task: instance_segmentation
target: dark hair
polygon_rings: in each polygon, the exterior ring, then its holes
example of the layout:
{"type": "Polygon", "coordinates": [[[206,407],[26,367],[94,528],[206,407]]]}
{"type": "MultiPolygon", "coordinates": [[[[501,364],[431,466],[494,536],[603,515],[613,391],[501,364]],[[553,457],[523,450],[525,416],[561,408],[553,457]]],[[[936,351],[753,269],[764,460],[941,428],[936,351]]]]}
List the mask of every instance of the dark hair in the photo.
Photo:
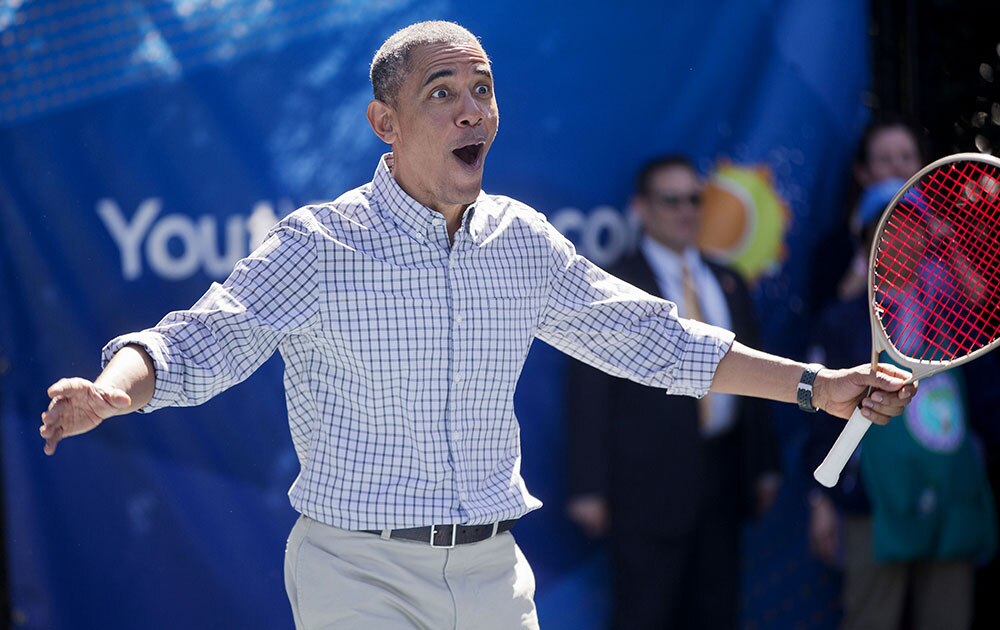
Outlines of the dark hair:
{"type": "Polygon", "coordinates": [[[649,193],[651,181],[654,175],[659,171],[668,168],[678,167],[687,169],[697,174],[697,170],[692,159],[686,155],[678,154],[669,154],[654,158],[644,163],[638,172],[635,179],[635,193],[640,196],[644,196],[649,193]]]}
{"type": "Polygon", "coordinates": [[[414,24],[398,31],[388,38],[375,53],[370,68],[370,75],[374,98],[388,104],[395,105],[398,94],[407,74],[411,69],[411,56],[414,49],[424,44],[439,43],[481,46],[478,38],[465,28],[453,22],[441,21],[427,21],[414,24]]]}
{"type": "Polygon", "coordinates": [[[926,138],[918,126],[911,121],[895,113],[884,113],[870,121],[865,127],[855,152],[855,165],[868,165],[870,158],[869,152],[871,142],[878,133],[890,129],[899,128],[909,133],[915,142],[920,161],[923,162],[926,158],[927,153],[926,138]]]}

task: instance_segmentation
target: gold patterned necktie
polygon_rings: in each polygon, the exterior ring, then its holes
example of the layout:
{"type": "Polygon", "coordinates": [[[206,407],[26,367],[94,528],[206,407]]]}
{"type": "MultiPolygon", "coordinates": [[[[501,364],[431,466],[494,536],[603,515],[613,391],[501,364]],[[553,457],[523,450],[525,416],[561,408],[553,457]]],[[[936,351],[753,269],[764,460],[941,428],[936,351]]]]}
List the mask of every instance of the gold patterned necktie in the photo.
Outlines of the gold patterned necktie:
{"type": "MultiPolygon", "coordinates": [[[[682,269],[683,296],[685,305],[686,317],[705,322],[697,295],[692,275],[687,260],[682,260],[682,269]]],[[[711,394],[707,394],[698,400],[699,418],[699,424],[703,432],[710,428],[712,411],[711,394]]]]}

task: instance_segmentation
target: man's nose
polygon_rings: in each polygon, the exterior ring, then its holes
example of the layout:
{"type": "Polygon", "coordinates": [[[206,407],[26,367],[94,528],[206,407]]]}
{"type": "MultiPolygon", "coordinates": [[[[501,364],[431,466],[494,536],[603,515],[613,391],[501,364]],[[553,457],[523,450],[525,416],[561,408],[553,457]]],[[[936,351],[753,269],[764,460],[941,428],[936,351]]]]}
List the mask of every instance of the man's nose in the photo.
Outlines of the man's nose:
{"type": "Polygon", "coordinates": [[[460,126],[468,126],[475,127],[482,123],[483,119],[483,106],[479,100],[475,98],[471,91],[466,91],[461,101],[461,109],[456,123],[460,126]]]}

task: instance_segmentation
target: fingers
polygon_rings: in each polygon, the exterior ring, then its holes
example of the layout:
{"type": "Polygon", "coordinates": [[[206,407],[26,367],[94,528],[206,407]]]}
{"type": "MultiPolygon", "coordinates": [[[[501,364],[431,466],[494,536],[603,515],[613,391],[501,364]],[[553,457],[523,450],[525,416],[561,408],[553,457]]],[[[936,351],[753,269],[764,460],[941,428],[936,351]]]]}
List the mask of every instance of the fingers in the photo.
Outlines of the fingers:
{"type": "Polygon", "coordinates": [[[886,391],[897,391],[901,389],[906,381],[912,377],[911,373],[892,364],[880,363],[876,372],[871,374],[870,369],[866,376],[866,383],[872,387],[886,391]]]}
{"type": "Polygon", "coordinates": [[[44,451],[46,455],[54,455],[57,443],[61,440],[64,433],[64,430],[60,423],[62,414],[65,407],[65,399],[59,398],[55,398],[50,404],[48,411],[41,413],[42,424],[39,429],[39,433],[45,441],[44,451]]]}
{"type": "Polygon", "coordinates": [[[62,423],[68,404],[65,398],[61,397],[55,397],[50,403],[48,410],[41,414],[42,424],[39,429],[40,436],[45,440],[44,451],[46,455],[54,455],[56,446],[63,436],[65,431],[62,423]]]}
{"type": "Polygon", "coordinates": [[[64,378],[51,385],[47,392],[50,398],[54,398],[62,396],[70,396],[89,391],[91,383],[85,379],[81,378],[64,378]]]}
{"type": "Polygon", "coordinates": [[[45,444],[43,450],[45,454],[49,456],[54,455],[58,442],[63,438],[64,432],[63,428],[59,427],[46,433],[45,431],[47,427],[43,425],[40,430],[40,432],[45,441],[45,444]]]}
{"type": "Polygon", "coordinates": [[[903,384],[913,377],[909,372],[891,364],[879,363],[877,372],[867,374],[866,380],[873,389],[868,397],[864,398],[861,403],[863,415],[874,423],[884,425],[893,417],[900,415],[916,391],[916,383],[903,384]]]}
{"type": "Polygon", "coordinates": [[[909,379],[912,375],[910,372],[891,363],[879,363],[877,367],[877,373],[885,375],[894,379],[903,380],[909,379]]]}
{"type": "Polygon", "coordinates": [[[96,385],[88,380],[80,378],[68,378],[59,380],[48,389],[51,399],[46,411],[41,414],[42,423],[39,429],[39,434],[45,441],[44,452],[48,455],[54,454],[58,443],[64,438],[90,431],[99,425],[105,418],[124,412],[131,404],[131,398],[123,391],[116,388],[96,385]]]}
{"type": "Polygon", "coordinates": [[[913,396],[904,389],[896,392],[889,392],[874,390],[869,397],[864,398],[861,403],[862,414],[874,423],[882,425],[888,423],[891,418],[902,413],[908,401],[913,396]]]}
{"type": "Polygon", "coordinates": [[[52,399],[46,411],[41,414],[43,425],[42,429],[53,428],[60,422],[66,406],[65,398],[61,397],[57,397],[52,399]]]}
{"type": "Polygon", "coordinates": [[[869,382],[872,387],[887,392],[898,392],[900,398],[904,399],[911,398],[914,394],[916,390],[916,382],[911,382],[913,375],[908,371],[891,364],[879,363],[877,373],[868,375],[869,382]]]}

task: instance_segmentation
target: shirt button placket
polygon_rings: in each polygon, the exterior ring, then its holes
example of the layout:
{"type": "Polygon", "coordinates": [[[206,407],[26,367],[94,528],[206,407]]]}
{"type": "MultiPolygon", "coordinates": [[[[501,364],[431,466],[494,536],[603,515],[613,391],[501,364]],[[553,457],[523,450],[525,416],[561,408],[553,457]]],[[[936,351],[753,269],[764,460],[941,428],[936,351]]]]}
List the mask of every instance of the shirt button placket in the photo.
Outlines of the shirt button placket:
{"type": "MultiPolygon", "coordinates": [[[[462,380],[461,375],[462,364],[460,360],[461,348],[458,342],[458,329],[462,319],[455,313],[459,308],[460,285],[458,284],[456,258],[456,249],[453,245],[447,252],[447,273],[448,303],[450,319],[449,342],[449,364],[451,372],[450,392],[448,396],[447,429],[450,443],[449,448],[455,476],[455,486],[460,506],[467,501],[465,477],[463,470],[466,457],[461,448],[460,412],[456,413],[461,407],[460,398],[457,389],[462,380]]],[[[433,230],[442,236],[435,238],[446,238],[443,217],[435,217],[433,230]]]]}

